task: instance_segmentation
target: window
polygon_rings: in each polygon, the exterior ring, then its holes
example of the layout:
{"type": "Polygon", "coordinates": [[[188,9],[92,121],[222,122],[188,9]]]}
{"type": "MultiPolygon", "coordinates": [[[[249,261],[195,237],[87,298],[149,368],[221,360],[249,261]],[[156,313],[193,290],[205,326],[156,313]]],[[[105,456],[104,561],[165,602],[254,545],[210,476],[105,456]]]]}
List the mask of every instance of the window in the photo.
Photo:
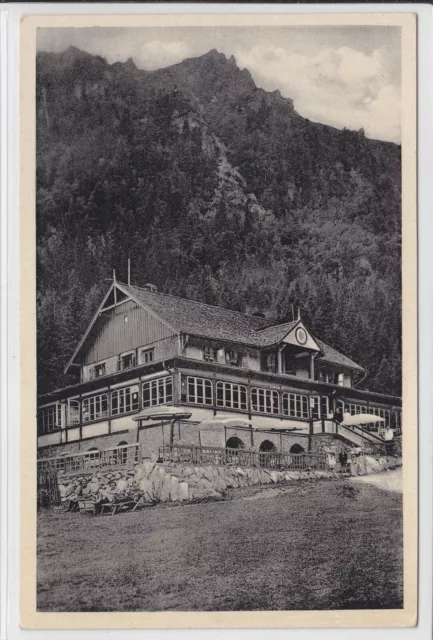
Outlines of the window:
{"type": "Polygon", "coordinates": [[[400,432],[402,428],[401,415],[401,411],[399,410],[395,412],[396,422],[396,428],[398,432],[400,432]]]}
{"type": "Polygon", "coordinates": [[[138,384],[133,386],[112,391],[111,398],[111,412],[112,416],[118,415],[138,410],[139,406],[139,397],[138,384]]]}
{"type": "Polygon", "coordinates": [[[370,407],[370,413],[371,413],[377,416],[385,419],[385,423],[388,427],[390,424],[391,416],[389,410],[376,407],[370,407]]]}
{"type": "Polygon", "coordinates": [[[135,366],[135,353],[130,353],[120,356],[119,363],[119,370],[126,370],[131,368],[135,366]]]}
{"type": "Polygon", "coordinates": [[[261,413],[268,413],[279,414],[279,395],[277,391],[270,390],[266,389],[261,389],[253,388],[251,391],[251,400],[252,410],[261,413]]]}
{"type": "Polygon", "coordinates": [[[226,364],[234,366],[240,366],[241,364],[242,358],[240,354],[236,351],[232,350],[226,350],[225,355],[226,364]]]}
{"type": "Polygon", "coordinates": [[[320,397],[318,396],[312,396],[311,398],[310,396],[310,401],[311,415],[312,419],[320,419],[321,415],[321,408],[320,397]]]}
{"type": "Polygon", "coordinates": [[[326,396],[310,396],[311,419],[326,419],[329,414],[329,398],[326,396]]]}
{"type": "Polygon", "coordinates": [[[84,398],[82,404],[82,418],[83,422],[89,422],[108,417],[108,399],[107,394],[100,394],[100,395],[84,398]]]}
{"type": "Polygon", "coordinates": [[[154,361],[154,355],[155,349],[153,348],[149,348],[151,349],[145,349],[141,350],[140,355],[140,364],[146,364],[150,363],[154,361]]]}
{"type": "Polygon", "coordinates": [[[91,447],[88,451],[84,456],[84,464],[85,468],[94,468],[100,466],[100,456],[101,458],[100,451],[95,447],[91,447]]]}
{"type": "Polygon", "coordinates": [[[261,356],[261,370],[264,371],[269,372],[273,372],[275,373],[277,369],[276,358],[276,354],[274,353],[262,353],[261,356]]]}
{"type": "Polygon", "coordinates": [[[347,404],[346,406],[346,410],[353,415],[358,415],[366,412],[366,407],[362,405],[352,404],[347,404]]]}
{"type": "Polygon", "coordinates": [[[291,393],[282,393],[282,412],[283,414],[291,417],[304,418],[308,419],[309,415],[308,406],[308,400],[307,396],[300,395],[291,393]]]}
{"type": "Polygon", "coordinates": [[[401,411],[399,410],[395,410],[391,412],[390,413],[390,424],[391,428],[395,428],[395,429],[399,430],[401,426],[401,411]]]}
{"type": "Polygon", "coordinates": [[[173,388],[171,375],[143,383],[142,392],[142,402],[144,408],[154,406],[171,403],[173,400],[173,388]]]}
{"type": "Polygon", "coordinates": [[[323,418],[327,418],[330,412],[329,409],[329,398],[326,396],[321,396],[320,402],[321,404],[321,408],[320,406],[321,412],[321,417],[323,418]]]}
{"type": "Polygon", "coordinates": [[[210,380],[206,379],[191,377],[187,377],[187,402],[196,404],[207,405],[213,405],[213,395],[212,384],[210,380]]]}
{"type": "Polygon", "coordinates": [[[214,348],[207,346],[206,345],[203,349],[203,358],[205,361],[212,362],[216,362],[217,360],[217,352],[214,348]]]}
{"type": "Polygon", "coordinates": [[[79,400],[74,400],[70,399],[68,402],[68,407],[67,422],[68,426],[80,424],[80,404],[79,400]]]}
{"type": "Polygon", "coordinates": [[[247,409],[247,391],[245,386],[224,382],[217,382],[216,389],[217,397],[216,402],[217,406],[222,407],[245,410],[247,409]]]}
{"type": "Polygon", "coordinates": [[[100,377],[105,375],[106,373],[106,362],[95,365],[95,366],[90,368],[89,371],[89,378],[92,379],[100,377]]]}
{"type": "Polygon", "coordinates": [[[43,408],[39,411],[38,420],[38,425],[40,433],[45,433],[53,431],[60,427],[62,423],[61,406],[58,404],[52,406],[43,408]]]}

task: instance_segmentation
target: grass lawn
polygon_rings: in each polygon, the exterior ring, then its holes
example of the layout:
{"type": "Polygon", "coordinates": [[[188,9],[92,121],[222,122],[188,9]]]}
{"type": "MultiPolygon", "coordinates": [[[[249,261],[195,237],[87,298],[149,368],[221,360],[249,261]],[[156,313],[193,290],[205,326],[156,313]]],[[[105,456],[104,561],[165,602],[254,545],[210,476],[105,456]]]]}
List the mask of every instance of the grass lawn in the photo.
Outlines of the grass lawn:
{"type": "Polygon", "coordinates": [[[133,513],[96,518],[82,514],[40,513],[38,520],[38,611],[167,611],[346,609],[382,608],[399,608],[403,607],[402,560],[402,496],[366,484],[337,481],[323,481],[314,483],[299,483],[281,488],[252,488],[233,491],[228,500],[181,506],[160,506],[133,513]]]}

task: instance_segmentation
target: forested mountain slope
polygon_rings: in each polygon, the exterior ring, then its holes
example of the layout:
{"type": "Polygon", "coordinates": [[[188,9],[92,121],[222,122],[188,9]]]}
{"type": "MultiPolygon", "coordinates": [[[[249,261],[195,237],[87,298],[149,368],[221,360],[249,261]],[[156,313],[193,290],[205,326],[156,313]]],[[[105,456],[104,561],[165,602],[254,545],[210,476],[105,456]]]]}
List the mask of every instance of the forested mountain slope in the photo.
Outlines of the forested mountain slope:
{"type": "Polygon", "coordinates": [[[247,70],[239,71],[234,60],[214,51],[166,69],[151,72],[138,70],[132,61],[109,65],[102,59],[72,48],[60,54],[39,53],[37,59],[37,239],[38,371],[39,393],[72,381],[63,375],[63,367],[106,290],[113,267],[121,280],[126,278],[127,258],[131,258],[133,284],[154,283],[162,291],[248,312],[261,311],[281,322],[291,318],[292,305],[301,307],[302,317],[313,332],[370,370],[365,387],[399,394],[401,381],[401,228],[400,149],[397,145],[367,139],[362,132],[342,131],[308,121],[297,114],[290,99],[257,88],[247,70]]]}

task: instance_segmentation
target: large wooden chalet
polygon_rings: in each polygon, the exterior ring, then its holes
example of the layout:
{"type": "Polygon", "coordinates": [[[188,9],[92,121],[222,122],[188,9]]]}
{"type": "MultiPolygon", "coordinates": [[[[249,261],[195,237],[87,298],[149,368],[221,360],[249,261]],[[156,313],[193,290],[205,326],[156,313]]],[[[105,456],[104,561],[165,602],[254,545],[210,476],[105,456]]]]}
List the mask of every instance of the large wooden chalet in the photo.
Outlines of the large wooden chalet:
{"type": "Polygon", "coordinates": [[[144,452],[153,453],[170,438],[172,443],[199,444],[199,425],[210,417],[223,414],[248,418],[257,437],[240,434],[239,441],[245,446],[258,448],[266,440],[278,449],[278,435],[291,433],[305,438],[313,420],[327,418],[339,407],[350,413],[372,413],[384,418],[391,428],[401,429],[401,398],[358,389],[357,385],[366,375],[365,370],[348,357],[312,335],[301,319],[277,325],[262,317],[245,314],[161,293],[150,285],[140,289],[114,280],[69,362],[65,371],[76,372],[80,382],[39,397],[38,405],[38,455],[43,457],[106,449],[141,442],[144,452]],[[142,422],[133,419],[144,410],[162,405],[184,407],[192,414],[189,420],[179,422],[169,432],[158,420],[142,422]]]}

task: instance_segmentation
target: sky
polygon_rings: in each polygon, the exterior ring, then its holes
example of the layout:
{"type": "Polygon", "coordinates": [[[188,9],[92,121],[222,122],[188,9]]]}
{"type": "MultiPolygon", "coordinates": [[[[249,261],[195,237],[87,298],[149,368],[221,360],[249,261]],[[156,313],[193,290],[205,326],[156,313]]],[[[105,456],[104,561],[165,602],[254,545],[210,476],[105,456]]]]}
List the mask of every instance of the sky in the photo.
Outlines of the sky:
{"type": "Polygon", "coordinates": [[[233,55],[239,67],[249,70],[257,86],[269,91],[279,90],[284,97],[291,98],[298,113],[311,120],[340,128],[363,129],[368,137],[399,143],[401,136],[401,58],[400,27],[363,26],[313,27],[295,26],[267,27],[238,27],[66,28],[44,28],[38,30],[37,46],[39,50],[59,52],[72,45],[90,53],[104,57],[110,63],[133,59],[138,68],[150,70],[169,66],[180,62],[186,58],[197,57],[215,48],[228,57],[233,55]]]}

